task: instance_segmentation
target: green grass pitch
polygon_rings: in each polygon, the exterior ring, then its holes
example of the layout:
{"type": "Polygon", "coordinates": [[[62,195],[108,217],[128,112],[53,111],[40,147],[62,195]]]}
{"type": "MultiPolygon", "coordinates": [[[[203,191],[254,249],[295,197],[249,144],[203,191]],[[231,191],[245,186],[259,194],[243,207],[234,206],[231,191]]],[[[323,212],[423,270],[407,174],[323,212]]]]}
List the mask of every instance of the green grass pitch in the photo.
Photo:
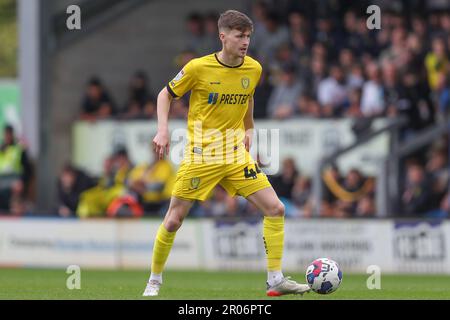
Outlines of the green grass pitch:
{"type": "MultiPolygon", "coordinates": [[[[381,275],[381,290],[367,290],[366,282],[369,275],[363,274],[344,274],[342,284],[336,292],[328,295],[322,295],[311,293],[301,296],[266,297],[265,292],[265,272],[237,272],[175,271],[167,270],[164,275],[164,284],[157,299],[177,300],[181,299],[198,300],[204,299],[245,300],[258,300],[262,299],[277,300],[364,299],[450,299],[450,276],[440,275],[381,275]]],[[[69,276],[64,269],[0,269],[0,299],[76,299],[80,300],[89,299],[156,299],[141,297],[148,277],[148,270],[138,271],[81,270],[81,289],[68,290],[66,286],[66,281],[69,276]]],[[[285,274],[292,276],[295,280],[304,282],[304,274],[285,274]]]]}

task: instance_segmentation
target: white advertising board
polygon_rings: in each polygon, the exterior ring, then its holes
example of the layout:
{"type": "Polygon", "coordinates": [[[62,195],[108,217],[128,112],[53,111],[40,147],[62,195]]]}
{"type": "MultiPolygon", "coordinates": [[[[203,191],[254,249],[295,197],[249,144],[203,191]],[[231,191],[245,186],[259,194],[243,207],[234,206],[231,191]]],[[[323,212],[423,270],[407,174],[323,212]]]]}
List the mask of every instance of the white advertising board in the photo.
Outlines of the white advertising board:
{"type": "MultiPolygon", "coordinates": [[[[344,272],[366,273],[368,266],[377,265],[383,273],[403,273],[450,274],[450,222],[401,222],[390,220],[302,220],[286,219],[283,270],[290,272],[304,272],[308,264],[316,258],[327,257],[336,260],[344,272]]],[[[20,219],[8,219],[0,218],[0,266],[49,267],[66,267],[70,265],[92,268],[150,269],[153,241],[161,220],[75,220],[24,218],[20,219]]],[[[249,270],[265,271],[266,259],[262,236],[262,219],[226,221],[207,219],[186,220],[178,232],[167,263],[167,269],[249,270]]]]}
{"type": "MultiPolygon", "coordinates": [[[[299,169],[306,174],[311,175],[315,173],[317,163],[320,158],[329,154],[338,148],[346,146],[354,142],[356,137],[351,128],[353,122],[349,119],[332,120],[328,119],[293,119],[284,121],[259,120],[255,122],[256,131],[251,153],[254,158],[259,154],[261,159],[269,167],[279,170],[283,159],[287,157],[293,157],[299,169]]],[[[134,121],[130,122],[110,121],[101,121],[96,123],[80,122],[76,123],[73,130],[73,162],[78,166],[93,174],[101,174],[104,160],[110,155],[117,145],[126,145],[133,163],[149,162],[152,158],[150,150],[151,142],[157,130],[157,123],[153,121],[134,121]]],[[[367,174],[376,174],[378,170],[378,162],[388,153],[389,138],[387,134],[382,134],[368,143],[355,149],[344,156],[337,163],[344,172],[351,168],[357,168],[367,174]]],[[[170,158],[176,167],[181,162],[186,141],[186,122],[181,120],[172,120],[169,125],[171,136],[170,158]]],[[[386,123],[382,118],[373,123],[376,129],[386,123]]],[[[277,172],[267,172],[272,175],[277,172]]]]}

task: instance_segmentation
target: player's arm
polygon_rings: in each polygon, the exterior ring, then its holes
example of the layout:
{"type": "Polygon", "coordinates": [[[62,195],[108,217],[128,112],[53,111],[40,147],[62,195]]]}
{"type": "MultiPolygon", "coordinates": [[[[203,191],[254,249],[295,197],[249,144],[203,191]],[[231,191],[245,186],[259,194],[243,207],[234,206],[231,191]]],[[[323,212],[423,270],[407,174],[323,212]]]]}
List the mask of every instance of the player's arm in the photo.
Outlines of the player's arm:
{"type": "Polygon", "coordinates": [[[251,147],[252,143],[254,126],[253,113],[254,106],[254,102],[253,97],[250,97],[249,99],[247,111],[244,117],[245,136],[244,143],[246,150],[249,151],[251,147]]]}
{"type": "Polygon", "coordinates": [[[168,121],[171,101],[175,98],[178,99],[193,88],[197,79],[194,59],[187,63],[183,68],[167,86],[162,89],[157,98],[157,107],[158,129],[157,134],[154,139],[153,142],[155,149],[158,154],[160,159],[163,159],[164,153],[169,154],[169,144],[170,142],[168,126],[168,121]]]}
{"type": "Polygon", "coordinates": [[[157,100],[157,134],[153,140],[153,144],[154,148],[159,156],[159,160],[164,157],[164,153],[169,154],[170,140],[168,126],[168,122],[170,107],[171,102],[173,97],[172,96],[165,86],[158,95],[157,100]]]}

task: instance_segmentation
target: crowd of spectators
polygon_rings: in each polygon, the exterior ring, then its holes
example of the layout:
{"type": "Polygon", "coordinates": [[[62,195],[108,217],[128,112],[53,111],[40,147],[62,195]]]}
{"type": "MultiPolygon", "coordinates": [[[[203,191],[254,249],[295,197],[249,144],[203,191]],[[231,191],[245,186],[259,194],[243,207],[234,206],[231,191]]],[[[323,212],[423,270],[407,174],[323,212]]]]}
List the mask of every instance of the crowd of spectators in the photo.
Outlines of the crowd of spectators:
{"type": "MultiPolygon", "coordinates": [[[[262,63],[264,72],[255,94],[255,118],[285,119],[296,117],[332,118],[339,117],[361,118],[366,117],[396,117],[404,114],[409,121],[408,127],[415,130],[423,128],[444,117],[450,105],[450,84],[448,54],[450,43],[450,6],[444,10],[438,10],[422,1],[415,1],[407,7],[403,1],[393,1],[382,8],[381,29],[369,29],[366,24],[367,18],[365,1],[300,1],[252,1],[248,12],[254,22],[254,31],[248,53],[262,63]]],[[[130,81],[128,96],[123,106],[118,107],[98,77],[93,77],[88,85],[82,107],[82,119],[113,117],[125,119],[156,118],[155,95],[150,91],[148,76],[138,71],[130,81]]],[[[217,13],[211,12],[204,13],[194,12],[186,18],[186,44],[176,60],[179,68],[191,59],[220,50],[220,43],[217,36],[217,13]]],[[[187,118],[188,98],[174,102],[172,118],[187,118]]]]}
{"type": "Polygon", "coordinates": [[[164,159],[160,160],[153,154],[149,161],[135,165],[129,157],[126,147],[120,146],[108,157],[104,160],[102,173],[100,177],[91,177],[81,170],[68,163],[58,177],[58,201],[56,210],[61,217],[78,217],[82,218],[95,217],[140,217],[146,215],[159,215],[163,214],[168,205],[175,177],[175,171],[170,161],[164,159]]]}
{"type": "Polygon", "coordinates": [[[405,170],[401,188],[402,192],[401,197],[401,212],[406,216],[423,216],[433,218],[440,218],[447,217],[450,212],[449,174],[448,155],[448,136],[444,136],[436,141],[431,147],[424,150],[405,160],[404,170],[405,170]]]}
{"type": "MultiPolygon", "coordinates": [[[[261,0],[248,2],[248,13],[255,24],[249,53],[263,65],[263,73],[255,93],[254,118],[282,120],[296,118],[353,118],[356,126],[364,127],[368,120],[378,117],[395,118],[404,117],[408,121],[401,135],[402,140],[412,139],[420,131],[448,119],[450,107],[450,2],[437,0],[391,1],[327,1],[261,0]],[[368,29],[366,9],[369,4],[378,4],[381,8],[381,29],[368,29]]],[[[126,150],[119,150],[105,161],[104,175],[98,180],[90,178],[68,164],[60,175],[58,213],[63,216],[73,215],[88,216],[99,214],[112,215],[141,215],[146,213],[161,214],[167,204],[168,193],[174,173],[168,163],[161,164],[157,162],[135,167],[129,159],[124,160],[126,150]],[[158,190],[157,201],[147,194],[152,187],[158,190]],[[101,192],[104,204],[89,199],[97,199],[101,192]],[[158,176],[152,168],[158,167],[163,176],[158,176]]],[[[448,215],[450,204],[449,191],[448,138],[444,136],[440,141],[403,160],[400,185],[399,213],[406,215],[444,217],[448,215]]],[[[137,71],[130,80],[128,93],[123,105],[119,105],[100,78],[96,75],[89,80],[81,107],[80,119],[90,121],[109,118],[129,120],[136,119],[156,119],[156,96],[151,89],[149,77],[143,71],[137,71]]],[[[355,168],[343,173],[334,165],[324,171],[322,182],[325,190],[321,203],[320,217],[374,217],[377,211],[375,200],[376,178],[365,176],[355,168]]],[[[305,175],[296,168],[296,159],[284,159],[280,175],[270,177],[271,182],[285,205],[287,216],[308,217],[313,215],[315,204],[312,196],[313,178],[305,175]]],[[[179,68],[193,58],[219,51],[221,46],[217,36],[217,12],[192,12],[186,19],[186,43],[176,59],[179,68]]],[[[194,205],[192,216],[254,215],[260,212],[240,197],[230,198],[219,185],[207,201],[194,205]]],[[[170,118],[187,119],[189,97],[184,97],[172,102],[170,118]]]]}
{"type": "MultiPolygon", "coordinates": [[[[415,133],[447,118],[450,102],[450,4],[433,1],[414,1],[408,4],[404,1],[379,1],[382,10],[380,30],[367,28],[366,1],[259,1],[249,2],[248,12],[254,23],[249,54],[257,59],[263,66],[263,73],[255,94],[255,118],[282,120],[296,118],[353,118],[357,127],[364,127],[375,117],[397,118],[401,115],[407,119],[407,124],[401,135],[401,139],[413,138],[415,133]]],[[[443,216],[448,210],[448,170],[447,147],[425,149],[426,157],[410,157],[402,162],[405,169],[401,174],[401,197],[399,210],[407,215],[432,215],[443,216]]],[[[365,177],[356,169],[341,174],[335,165],[324,173],[323,181],[325,192],[321,205],[320,215],[328,217],[370,217],[376,214],[374,177],[365,177]]],[[[284,159],[281,174],[269,178],[285,206],[287,215],[308,217],[313,215],[312,180],[295,169],[295,159],[284,159]]],[[[177,60],[180,67],[193,58],[218,51],[221,47],[217,37],[217,12],[193,12],[186,19],[186,43],[177,60]]],[[[128,101],[123,111],[114,113],[118,118],[155,118],[155,96],[148,91],[146,76],[138,73],[131,83],[128,101]]],[[[235,214],[256,214],[259,210],[237,198],[230,198],[221,187],[217,187],[209,200],[194,207],[192,215],[215,216],[235,214]]],[[[102,109],[115,110],[105,90],[101,93],[94,94],[99,116],[106,114],[102,109]]],[[[174,102],[171,113],[171,118],[186,118],[188,107],[188,96],[174,102]]],[[[89,110],[85,101],[83,110],[89,110]]]]}

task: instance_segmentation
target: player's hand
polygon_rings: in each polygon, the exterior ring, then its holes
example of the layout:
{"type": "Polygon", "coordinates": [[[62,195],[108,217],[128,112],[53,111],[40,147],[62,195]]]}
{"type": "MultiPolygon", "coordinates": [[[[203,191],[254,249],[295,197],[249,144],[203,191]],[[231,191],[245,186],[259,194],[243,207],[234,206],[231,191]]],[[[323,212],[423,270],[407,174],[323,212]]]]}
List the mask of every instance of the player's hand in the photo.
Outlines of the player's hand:
{"type": "Polygon", "coordinates": [[[159,131],[153,140],[153,147],[155,151],[158,155],[159,159],[163,159],[164,157],[164,153],[169,154],[170,142],[169,135],[169,131],[167,130],[162,130],[164,131],[159,131]]]}
{"type": "Polygon", "coordinates": [[[252,144],[253,136],[253,129],[249,129],[248,131],[247,129],[244,140],[245,149],[249,152],[250,149],[252,144]]]}

